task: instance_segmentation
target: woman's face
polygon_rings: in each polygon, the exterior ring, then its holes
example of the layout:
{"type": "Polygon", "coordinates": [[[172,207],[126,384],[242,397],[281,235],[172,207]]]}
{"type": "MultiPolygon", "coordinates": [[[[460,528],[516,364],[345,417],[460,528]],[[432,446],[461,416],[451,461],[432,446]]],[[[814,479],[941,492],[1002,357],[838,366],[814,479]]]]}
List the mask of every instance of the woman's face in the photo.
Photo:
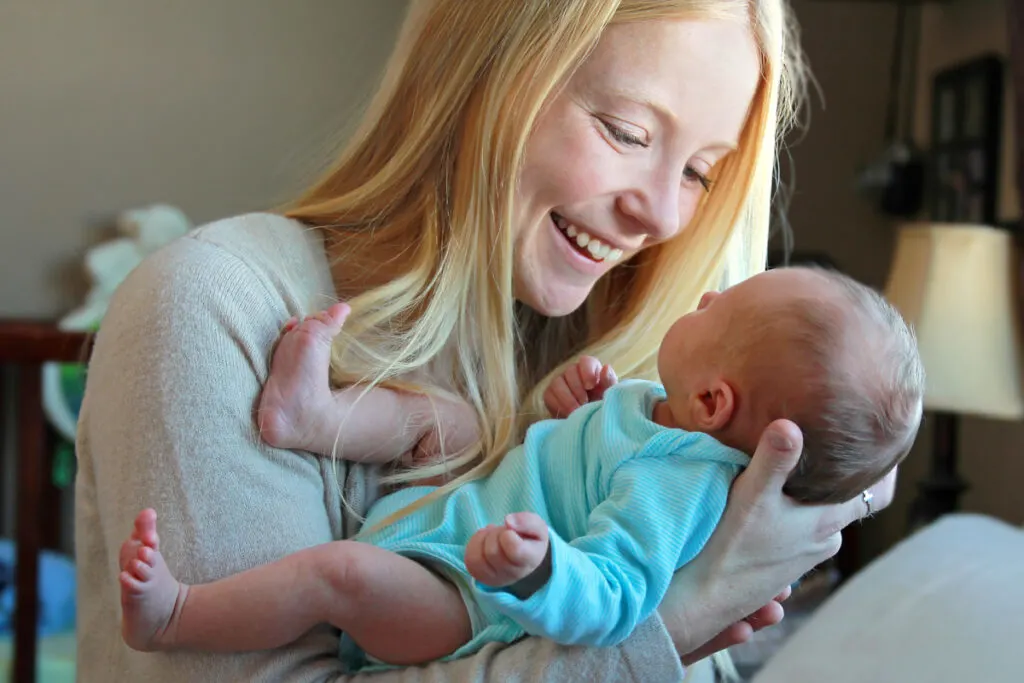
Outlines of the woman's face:
{"type": "Polygon", "coordinates": [[[517,197],[514,245],[515,298],[546,316],[566,315],[579,307],[601,275],[646,247],[668,240],[685,228],[710,185],[708,174],[718,161],[735,148],[760,76],[760,57],[749,28],[738,23],[688,20],[621,24],[608,28],[594,52],[541,115],[529,141],[517,197]]]}

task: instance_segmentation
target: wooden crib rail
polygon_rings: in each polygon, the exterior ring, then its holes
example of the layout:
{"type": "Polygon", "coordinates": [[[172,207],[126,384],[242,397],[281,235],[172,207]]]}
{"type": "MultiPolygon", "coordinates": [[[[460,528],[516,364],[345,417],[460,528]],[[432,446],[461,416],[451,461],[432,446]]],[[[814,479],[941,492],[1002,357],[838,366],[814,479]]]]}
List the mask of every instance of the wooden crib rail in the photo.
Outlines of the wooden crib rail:
{"type": "Polygon", "coordinates": [[[25,320],[0,320],[0,366],[12,366],[18,368],[15,398],[17,449],[17,486],[16,536],[17,552],[15,582],[17,596],[14,631],[13,683],[34,683],[36,679],[39,559],[42,542],[41,520],[46,506],[44,499],[45,481],[50,455],[47,451],[46,423],[42,405],[41,366],[47,362],[78,362],[88,357],[90,337],[87,333],[62,331],[50,323],[25,320]]]}

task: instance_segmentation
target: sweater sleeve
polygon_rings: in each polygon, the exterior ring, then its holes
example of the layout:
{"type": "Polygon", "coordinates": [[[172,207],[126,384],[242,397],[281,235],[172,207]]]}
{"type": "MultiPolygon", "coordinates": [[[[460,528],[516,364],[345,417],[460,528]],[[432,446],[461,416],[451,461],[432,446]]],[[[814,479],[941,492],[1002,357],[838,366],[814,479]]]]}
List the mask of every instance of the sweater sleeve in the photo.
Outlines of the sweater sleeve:
{"type": "Polygon", "coordinates": [[[79,473],[76,485],[76,549],[80,581],[78,634],[79,674],[83,680],[214,681],[239,680],[308,680],[341,669],[325,655],[335,652],[337,637],[329,628],[318,628],[284,651],[215,657],[198,653],[143,654],[128,650],[119,637],[118,551],[140,509],[151,506],[157,511],[161,548],[173,573],[187,583],[207,582],[340,536],[339,485],[329,466],[310,456],[268,448],[258,437],[253,412],[267,369],[268,354],[287,314],[285,299],[245,262],[222,247],[196,237],[187,237],[158,252],[136,269],[117,292],[96,339],[78,430],[79,473]]]}
{"type": "Polygon", "coordinates": [[[676,569],[691,560],[703,547],[723,512],[734,467],[715,461],[691,461],[672,456],[637,458],[620,466],[611,479],[611,493],[590,513],[586,535],[567,541],[551,532],[551,576],[546,585],[524,601],[506,591],[475,583],[483,601],[517,621],[528,633],[544,636],[565,644],[607,646],[621,643],[657,608],[676,569]]]}
{"type": "Polygon", "coordinates": [[[78,432],[75,513],[78,573],[77,672],[81,680],[144,680],[158,683],[271,680],[286,682],[457,683],[680,680],[683,671],[663,623],[656,615],[629,641],[617,649],[573,650],[533,637],[506,648],[489,648],[463,660],[348,678],[338,657],[338,633],[325,624],[280,650],[232,655],[191,652],[135,653],[122,643],[119,624],[118,551],[140,509],[153,506],[158,513],[162,549],[172,570],[185,582],[210,581],[342,536],[339,478],[346,476],[345,465],[266,447],[255,430],[254,409],[281,323],[298,312],[297,302],[324,295],[287,289],[293,276],[256,267],[224,245],[189,236],[156,253],[135,270],[116,295],[96,340],[78,432]]]}

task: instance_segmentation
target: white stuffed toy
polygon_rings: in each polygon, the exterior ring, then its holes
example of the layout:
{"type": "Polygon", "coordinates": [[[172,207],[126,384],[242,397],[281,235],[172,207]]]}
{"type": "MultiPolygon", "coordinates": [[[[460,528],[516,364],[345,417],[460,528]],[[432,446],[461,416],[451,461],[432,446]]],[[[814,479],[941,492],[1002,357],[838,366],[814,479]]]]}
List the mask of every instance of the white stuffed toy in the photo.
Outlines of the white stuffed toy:
{"type": "MultiPolygon", "coordinates": [[[[84,267],[91,286],[82,305],[65,316],[57,325],[62,329],[80,331],[93,331],[98,328],[115,291],[126,278],[148,255],[191,230],[192,224],[181,210],[163,203],[126,211],[117,217],[116,226],[120,235],[88,250],[84,258],[84,267]]],[[[52,424],[69,441],[74,441],[81,386],[84,376],[80,366],[50,363],[43,367],[43,398],[44,408],[52,424]]]]}
{"type": "Polygon", "coordinates": [[[85,270],[92,286],[82,306],[66,316],[59,324],[62,329],[77,330],[92,330],[99,324],[114,292],[127,276],[146,256],[168,243],[186,234],[193,227],[182,211],[172,206],[157,204],[148,207],[126,211],[119,216],[116,224],[121,236],[91,248],[85,255],[85,270]]]}

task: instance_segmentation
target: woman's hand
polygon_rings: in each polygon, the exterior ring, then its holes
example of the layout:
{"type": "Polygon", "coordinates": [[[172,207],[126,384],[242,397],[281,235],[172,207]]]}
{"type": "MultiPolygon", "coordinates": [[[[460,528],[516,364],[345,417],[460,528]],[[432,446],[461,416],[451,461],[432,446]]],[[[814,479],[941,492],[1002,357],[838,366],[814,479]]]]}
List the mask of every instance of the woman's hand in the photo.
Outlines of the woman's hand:
{"type": "MultiPolygon", "coordinates": [[[[840,530],[869,513],[861,497],[841,504],[822,506],[798,505],[781,491],[802,450],[802,434],[792,422],[781,420],[772,423],[765,431],[748,468],[734,482],[725,514],[698,558],[678,571],[659,610],[685,663],[746,639],[754,629],[782,619],[781,605],[775,598],[785,596],[787,587],[812,568],[836,554],[841,546],[840,530]]],[[[895,472],[873,488],[872,513],[889,505],[893,499],[895,472]]]]}
{"type": "Polygon", "coordinates": [[[784,617],[784,610],[782,603],[789,598],[792,592],[791,588],[787,587],[782,593],[766,605],[744,619],[732,624],[702,646],[688,653],[680,655],[683,665],[688,666],[719,651],[747,642],[754,633],[764,628],[780,623],[784,617]]]}

